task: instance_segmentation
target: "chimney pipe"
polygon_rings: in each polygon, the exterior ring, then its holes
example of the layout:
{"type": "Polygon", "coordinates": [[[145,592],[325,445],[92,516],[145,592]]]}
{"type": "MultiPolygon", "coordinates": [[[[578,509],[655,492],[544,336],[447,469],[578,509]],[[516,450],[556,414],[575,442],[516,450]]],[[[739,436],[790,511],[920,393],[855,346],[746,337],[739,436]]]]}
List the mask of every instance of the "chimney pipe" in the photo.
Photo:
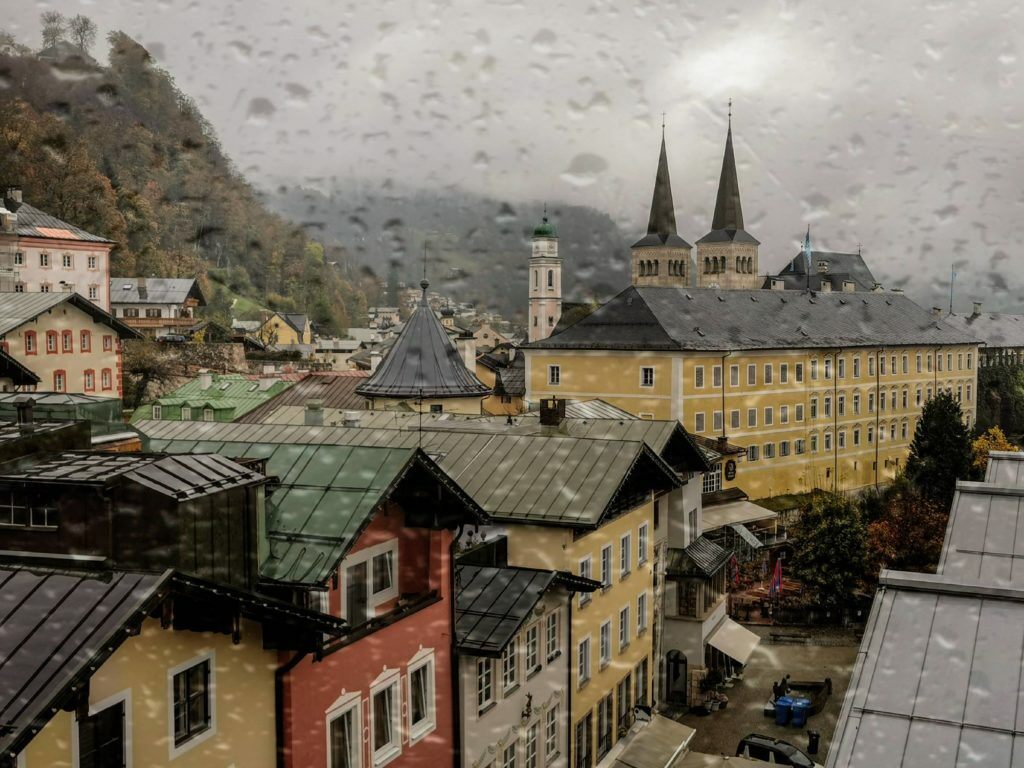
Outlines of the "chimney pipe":
{"type": "Polygon", "coordinates": [[[323,405],[323,400],[308,400],[304,413],[304,424],[307,426],[323,426],[324,422],[323,405]]]}
{"type": "Polygon", "coordinates": [[[376,371],[382,359],[382,354],[378,351],[374,350],[369,354],[370,362],[370,372],[372,373],[376,371]]]}
{"type": "Polygon", "coordinates": [[[564,399],[554,398],[546,398],[541,400],[540,411],[540,425],[547,427],[556,427],[560,425],[565,418],[566,402],[564,399]]]}
{"type": "Polygon", "coordinates": [[[359,411],[349,410],[343,412],[343,426],[348,427],[360,427],[361,415],[359,411]]]}
{"type": "Polygon", "coordinates": [[[872,292],[881,292],[884,290],[882,284],[878,282],[874,282],[872,289],[872,292]]]}
{"type": "Polygon", "coordinates": [[[205,391],[211,388],[213,384],[213,375],[209,372],[203,372],[199,374],[199,381],[200,389],[205,391]]]}
{"type": "Polygon", "coordinates": [[[19,204],[23,203],[22,192],[22,188],[14,186],[6,188],[5,197],[19,204]]]}
{"type": "Polygon", "coordinates": [[[942,313],[942,309],[939,307],[934,307],[934,305],[931,309],[931,312],[934,317],[940,317],[942,313]]]}
{"type": "Polygon", "coordinates": [[[973,304],[973,308],[972,317],[976,317],[981,314],[982,306],[982,301],[974,301],[973,304]]]}
{"type": "Polygon", "coordinates": [[[32,397],[26,399],[16,401],[17,421],[20,434],[29,434],[35,431],[34,417],[33,412],[35,401],[32,397]]]}

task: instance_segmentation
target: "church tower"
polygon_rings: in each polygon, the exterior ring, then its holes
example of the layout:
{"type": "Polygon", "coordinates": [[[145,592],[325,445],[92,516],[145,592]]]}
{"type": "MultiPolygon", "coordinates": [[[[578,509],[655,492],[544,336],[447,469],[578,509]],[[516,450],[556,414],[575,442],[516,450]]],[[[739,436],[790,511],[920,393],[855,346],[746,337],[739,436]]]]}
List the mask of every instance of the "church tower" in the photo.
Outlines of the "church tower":
{"type": "Polygon", "coordinates": [[[731,105],[728,131],[711,231],[697,241],[697,287],[719,287],[725,289],[760,289],[761,281],[758,277],[758,241],[744,229],[743,218],[731,129],[731,105]]]}
{"type": "Polygon", "coordinates": [[[647,235],[631,246],[632,285],[637,286],[672,286],[685,287],[690,285],[691,263],[691,245],[677,234],[663,125],[663,133],[649,220],[647,235]]]}
{"type": "Polygon", "coordinates": [[[548,338],[559,321],[562,310],[562,261],[558,253],[558,237],[554,226],[550,224],[545,210],[545,214],[541,224],[534,230],[532,238],[532,250],[529,269],[529,317],[528,340],[531,342],[548,338]]]}

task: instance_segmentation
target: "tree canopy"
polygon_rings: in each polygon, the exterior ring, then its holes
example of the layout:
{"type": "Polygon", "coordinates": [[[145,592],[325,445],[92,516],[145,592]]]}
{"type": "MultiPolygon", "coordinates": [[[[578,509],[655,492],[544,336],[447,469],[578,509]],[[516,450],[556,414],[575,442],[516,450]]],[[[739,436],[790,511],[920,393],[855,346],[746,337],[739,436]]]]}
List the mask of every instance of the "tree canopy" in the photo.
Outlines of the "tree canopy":
{"type": "Polygon", "coordinates": [[[866,528],[861,511],[853,500],[838,494],[821,494],[816,497],[790,530],[794,551],[790,570],[805,586],[816,593],[821,604],[832,608],[841,608],[850,602],[854,592],[860,585],[865,574],[866,558],[866,528]]]}
{"type": "Polygon", "coordinates": [[[951,393],[941,390],[924,404],[921,417],[917,422],[906,469],[907,478],[927,497],[947,508],[952,501],[957,479],[967,479],[971,472],[971,448],[969,434],[960,405],[951,393]]]}

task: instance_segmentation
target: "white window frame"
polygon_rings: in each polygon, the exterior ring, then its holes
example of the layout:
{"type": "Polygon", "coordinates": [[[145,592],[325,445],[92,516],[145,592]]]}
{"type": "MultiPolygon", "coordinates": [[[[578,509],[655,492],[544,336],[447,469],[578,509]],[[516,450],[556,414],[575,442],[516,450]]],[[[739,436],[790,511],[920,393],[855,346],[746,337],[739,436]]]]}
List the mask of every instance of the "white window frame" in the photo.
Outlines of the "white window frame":
{"type": "Polygon", "coordinates": [[[503,698],[518,687],[519,683],[519,655],[518,638],[514,636],[502,652],[500,660],[501,662],[501,681],[503,698]]]}
{"type": "Polygon", "coordinates": [[[600,624],[599,631],[599,668],[603,669],[610,664],[612,656],[611,641],[611,619],[606,619],[600,624]]]}
{"type": "Polygon", "coordinates": [[[637,566],[644,565],[647,561],[648,557],[647,552],[649,544],[649,531],[648,524],[645,522],[639,526],[638,530],[637,549],[637,566]]]}
{"type": "Polygon", "coordinates": [[[652,366],[642,366],[640,370],[640,386],[644,388],[653,388],[655,385],[655,368],[652,366]],[[647,375],[649,371],[649,383],[647,383],[648,376],[647,375]]]}
{"type": "Polygon", "coordinates": [[[191,407],[186,405],[182,405],[180,412],[180,417],[182,421],[186,421],[191,420],[191,407]]]}
{"type": "Polygon", "coordinates": [[[387,765],[402,754],[402,725],[401,676],[397,670],[390,670],[386,669],[371,686],[369,697],[369,743],[372,754],[373,767],[387,765]],[[393,687],[393,710],[391,714],[392,724],[392,741],[379,749],[374,749],[376,722],[374,714],[374,700],[377,694],[393,687]]]}
{"type": "Polygon", "coordinates": [[[695,366],[694,371],[694,387],[697,389],[703,389],[705,386],[704,366],[695,366]]]}
{"type": "Polygon", "coordinates": [[[723,371],[721,365],[714,365],[712,368],[713,388],[720,389],[723,384],[723,371]]]}
{"type": "Polygon", "coordinates": [[[802,403],[795,404],[795,409],[794,420],[797,422],[804,422],[804,407],[802,403]]]}
{"type": "Polygon", "coordinates": [[[576,672],[577,676],[577,687],[581,688],[592,678],[591,655],[591,649],[592,639],[589,634],[579,640],[577,646],[576,672]],[[586,652],[584,654],[584,645],[586,652]]]}
{"type": "Polygon", "coordinates": [[[694,431],[699,434],[706,431],[706,416],[704,412],[698,412],[694,414],[694,431]]]}
{"type": "MultiPolygon", "coordinates": [[[[132,731],[132,696],[131,688],[127,688],[100,701],[89,705],[88,715],[93,716],[106,709],[119,703],[123,703],[124,713],[123,736],[124,764],[126,768],[132,768],[133,764],[132,731]]],[[[72,733],[71,744],[73,768],[79,768],[80,762],[79,723],[76,716],[72,722],[72,733]]],[[[25,751],[18,754],[17,768],[24,768],[25,751]]],[[[173,745],[173,709],[170,710],[172,723],[171,741],[173,745]]]]}
{"type": "Polygon", "coordinates": [[[354,712],[354,723],[353,734],[355,738],[353,751],[355,759],[353,764],[354,768],[360,768],[362,764],[363,753],[362,724],[362,709],[360,705],[360,696],[358,692],[342,694],[325,712],[325,723],[326,757],[329,768],[338,768],[331,763],[331,722],[345,716],[350,712],[354,712]]]}
{"type": "Polygon", "coordinates": [[[649,617],[648,616],[648,599],[647,592],[645,591],[639,594],[637,598],[637,636],[642,635],[648,628],[649,617]]]}
{"type": "Polygon", "coordinates": [[[747,408],[747,424],[748,428],[755,427],[757,426],[757,408],[747,408]]]}
{"type": "Polygon", "coordinates": [[[618,638],[619,644],[618,649],[620,653],[629,647],[631,636],[631,613],[630,606],[628,604],[619,610],[619,634],[618,638]]]}
{"type": "Polygon", "coordinates": [[[476,683],[477,705],[478,713],[487,709],[496,701],[495,688],[494,660],[490,658],[481,658],[477,660],[476,673],[476,683]],[[481,700],[481,693],[485,690],[489,692],[486,699],[481,700]],[[485,681],[488,685],[482,686],[481,681],[485,681]]]}
{"type": "Polygon", "coordinates": [[[541,625],[539,621],[532,624],[524,630],[523,635],[524,659],[524,671],[527,679],[542,668],[541,655],[541,625]],[[531,664],[531,636],[533,639],[533,664],[531,664]]]}
{"type": "Polygon", "coordinates": [[[560,365],[548,365],[548,386],[560,386],[560,365]]]}
{"type": "Polygon", "coordinates": [[[410,745],[414,744],[435,730],[437,722],[435,696],[436,698],[436,667],[434,650],[421,648],[407,664],[406,682],[407,698],[407,730],[410,745]],[[428,712],[426,717],[421,723],[414,725],[412,721],[412,675],[419,670],[429,668],[427,678],[428,686],[426,699],[428,712]]]}
{"type": "Polygon", "coordinates": [[[608,589],[612,584],[613,556],[613,545],[609,543],[603,546],[600,553],[601,573],[601,581],[603,589],[608,589]]]}
{"type": "Polygon", "coordinates": [[[166,677],[167,699],[168,759],[173,760],[216,735],[217,731],[217,708],[216,659],[215,651],[210,649],[168,669],[166,677]],[[204,662],[208,662],[209,666],[208,688],[209,702],[209,727],[182,744],[175,746],[174,695],[174,679],[176,675],[204,662]]]}
{"type": "Polygon", "coordinates": [[[548,662],[556,658],[560,651],[560,620],[558,611],[552,611],[545,619],[545,650],[548,662]]]}
{"type": "Polygon", "coordinates": [[[747,386],[756,386],[756,378],[757,368],[756,364],[747,364],[747,386]]]}
{"type": "Polygon", "coordinates": [[[559,746],[560,723],[559,716],[559,704],[553,704],[547,711],[545,719],[545,754],[547,762],[550,763],[558,756],[560,751],[559,746]]]}
{"type": "Polygon", "coordinates": [[[162,420],[162,406],[158,404],[154,404],[152,407],[152,418],[155,420],[162,420]]]}
{"type": "MultiPolygon", "coordinates": [[[[592,559],[589,554],[579,560],[579,575],[584,578],[591,578],[592,572],[592,559]]],[[[582,608],[590,603],[592,599],[592,593],[581,591],[578,598],[580,608],[582,608]]]]}
{"type": "Polygon", "coordinates": [[[339,590],[341,603],[341,617],[347,616],[347,593],[345,577],[348,568],[358,565],[363,562],[367,562],[367,608],[371,619],[379,605],[388,602],[397,598],[399,594],[398,579],[399,561],[399,541],[396,537],[375,545],[359,550],[343,560],[339,566],[338,573],[340,584],[344,586],[339,590]],[[392,554],[392,587],[375,594],[374,589],[373,558],[390,550],[392,554]]]}
{"type": "Polygon", "coordinates": [[[779,368],[779,383],[784,384],[788,383],[789,379],[788,373],[789,369],[788,363],[780,363],[779,368]]]}
{"type": "Polygon", "coordinates": [[[632,571],[632,537],[630,531],[621,536],[620,541],[620,580],[628,576],[632,571]]]}
{"type": "Polygon", "coordinates": [[[764,383],[766,386],[773,383],[773,363],[765,363],[763,373],[764,383]]]}
{"type": "Polygon", "coordinates": [[[730,387],[739,387],[739,365],[730,365],[730,387]]]}

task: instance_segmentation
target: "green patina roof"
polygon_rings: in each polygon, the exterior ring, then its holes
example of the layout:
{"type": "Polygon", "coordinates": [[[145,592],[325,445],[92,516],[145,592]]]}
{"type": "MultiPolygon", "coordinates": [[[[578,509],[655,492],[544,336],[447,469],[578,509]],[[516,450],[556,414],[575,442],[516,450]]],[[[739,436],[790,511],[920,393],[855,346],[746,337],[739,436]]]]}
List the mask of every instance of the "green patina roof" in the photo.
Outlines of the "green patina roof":
{"type": "Polygon", "coordinates": [[[233,418],[238,418],[261,405],[292,386],[296,382],[285,380],[275,380],[269,387],[261,388],[259,377],[253,377],[240,374],[213,374],[211,386],[204,388],[200,377],[195,378],[168,394],[137,408],[130,423],[134,423],[152,417],[152,406],[158,404],[162,407],[175,407],[188,406],[197,411],[196,418],[202,409],[224,410],[233,409],[233,418]]]}
{"type": "Polygon", "coordinates": [[[553,224],[550,223],[546,215],[542,218],[542,223],[534,229],[533,236],[536,237],[548,237],[552,238],[557,237],[556,229],[553,224]]]}

